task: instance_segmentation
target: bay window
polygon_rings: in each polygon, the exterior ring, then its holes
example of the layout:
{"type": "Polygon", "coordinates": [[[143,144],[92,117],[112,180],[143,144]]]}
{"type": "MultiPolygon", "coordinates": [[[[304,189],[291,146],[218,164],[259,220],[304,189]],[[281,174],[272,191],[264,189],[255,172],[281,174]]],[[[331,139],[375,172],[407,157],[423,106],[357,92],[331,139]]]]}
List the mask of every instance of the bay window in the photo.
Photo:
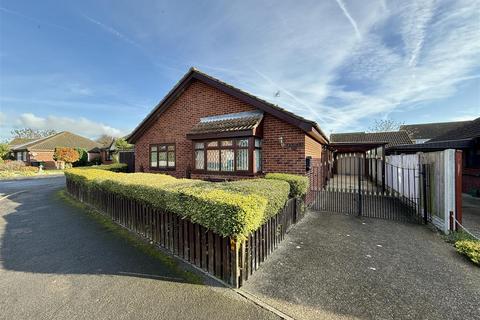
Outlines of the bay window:
{"type": "Polygon", "coordinates": [[[175,155],[175,144],[168,143],[170,144],[158,144],[150,145],[150,168],[155,169],[168,169],[172,170],[175,169],[176,156],[175,155]]]}
{"type": "Polygon", "coordinates": [[[194,167],[196,171],[225,173],[243,173],[247,174],[261,171],[261,139],[256,139],[252,138],[243,138],[201,141],[194,142],[194,167]]]}

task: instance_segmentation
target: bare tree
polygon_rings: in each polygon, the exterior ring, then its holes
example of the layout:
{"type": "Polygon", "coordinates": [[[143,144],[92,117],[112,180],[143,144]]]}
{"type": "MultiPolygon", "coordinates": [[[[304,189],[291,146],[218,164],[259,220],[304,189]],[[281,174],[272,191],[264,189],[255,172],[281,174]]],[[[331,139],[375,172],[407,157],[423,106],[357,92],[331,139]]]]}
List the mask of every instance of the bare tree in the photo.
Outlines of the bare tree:
{"type": "Polygon", "coordinates": [[[114,137],[104,134],[97,139],[96,138],[96,142],[100,143],[103,146],[109,146],[112,142],[114,139],[114,137]]]}
{"type": "Polygon", "coordinates": [[[405,123],[397,121],[396,120],[386,119],[375,119],[373,125],[369,128],[369,132],[378,132],[393,131],[397,131],[401,128],[399,127],[405,123]]]}
{"type": "Polygon", "coordinates": [[[42,129],[22,128],[18,128],[20,129],[15,129],[11,130],[12,137],[15,138],[36,139],[49,136],[53,134],[57,133],[56,130],[52,129],[42,129]]]}

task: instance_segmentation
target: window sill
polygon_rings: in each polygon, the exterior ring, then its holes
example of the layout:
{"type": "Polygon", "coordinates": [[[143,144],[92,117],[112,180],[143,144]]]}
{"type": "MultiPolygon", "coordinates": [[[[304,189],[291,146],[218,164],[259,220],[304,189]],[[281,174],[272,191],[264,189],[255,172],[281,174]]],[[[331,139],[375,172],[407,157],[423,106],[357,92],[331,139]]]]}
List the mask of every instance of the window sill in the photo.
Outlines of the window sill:
{"type": "Polygon", "coordinates": [[[170,168],[163,168],[153,167],[149,167],[149,170],[156,171],[176,171],[176,167],[170,168]]]}
{"type": "Polygon", "coordinates": [[[193,169],[192,174],[197,174],[215,176],[260,176],[263,174],[260,172],[254,173],[246,171],[235,171],[231,172],[221,171],[214,171],[198,170],[194,170],[193,169]]]}

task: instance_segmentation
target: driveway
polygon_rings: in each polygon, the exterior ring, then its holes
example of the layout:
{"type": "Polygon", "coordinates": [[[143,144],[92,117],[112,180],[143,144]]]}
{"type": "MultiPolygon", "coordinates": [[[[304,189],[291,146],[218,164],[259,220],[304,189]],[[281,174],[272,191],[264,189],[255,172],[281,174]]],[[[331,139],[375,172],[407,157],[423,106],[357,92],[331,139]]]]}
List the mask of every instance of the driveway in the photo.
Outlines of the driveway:
{"type": "Polygon", "coordinates": [[[472,196],[468,194],[462,194],[462,203],[463,219],[462,223],[464,227],[477,237],[480,238],[480,198],[472,196]]]}
{"type": "Polygon", "coordinates": [[[454,248],[443,240],[440,235],[423,225],[407,224],[377,219],[364,219],[338,214],[325,214],[310,212],[289,234],[281,245],[246,283],[242,290],[268,304],[297,319],[480,319],[480,269],[455,252],[454,248]]]}
{"type": "Polygon", "coordinates": [[[263,309],[229,289],[189,283],[176,269],[144,253],[116,234],[109,232],[81,209],[67,204],[56,196],[57,191],[64,187],[64,177],[0,182],[0,319],[204,319],[278,319],[274,314],[263,309]]]}

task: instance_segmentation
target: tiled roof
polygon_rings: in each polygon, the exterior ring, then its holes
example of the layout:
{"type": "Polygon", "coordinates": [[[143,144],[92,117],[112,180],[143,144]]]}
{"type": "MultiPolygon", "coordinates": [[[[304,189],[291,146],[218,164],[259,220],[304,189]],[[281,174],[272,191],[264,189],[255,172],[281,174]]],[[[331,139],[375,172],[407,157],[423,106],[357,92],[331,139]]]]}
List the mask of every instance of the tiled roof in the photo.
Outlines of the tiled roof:
{"type": "Polygon", "coordinates": [[[62,131],[64,132],[57,133],[47,137],[38,139],[33,141],[22,144],[11,149],[16,150],[53,150],[57,147],[65,147],[84,148],[90,150],[96,147],[100,147],[100,144],[87,138],[71,133],[67,131],[62,131]]]}
{"type": "Polygon", "coordinates": [[[196,124],[191,130],[189,134],[198,134],[209,133],[238,131],[254,129],[259,124],[263,117],[263,112],[252,111],[254,112],[245,112],[215,116],[201,118],[199,123],[196,124]]]}
{"type": "Polygon", "coordinates": [[[455,129],[449,131],[429,141],[430,142],[448,141],[459,140],[478,138],[480,137],[480,117],[476,119],[471,121],[470,121],[455,129]]]}
{"type": "Polygon", "coordinates": [[[25,138],[13,138],[9,143],[10,146],[13,147],[20,145],[36,140],[37,139],[25,138]]]}
{"type": "Polygon", "coordinates": [[[371,133],[361,132],[341,133],[331,134],[330,139],[331,143],[380,143],[382,142],[387,143],[386,146],[387,147],[398,145],[408,144],[412,144],[412,142],[408,135],[407,131],[389,131],[387,132],[373,132],[371,133]]]}
{"type": "Polygon", "coordinates": [[[130,134],[127,139],[130,143],[134,143],[145,131],[151,124],[172,102],[185,87],[191,81],[195,79],[216,87],[228,94],[232,95],[242,100],[267,113],[270,113],[279,118],[289,123],[298,127],[308,133],[312,133],[312,136],[320,136],[322,140],[328,141],[328,139],[316,122],[304,118],[278,106],[240,89],[200,71],[194,68],[190,69],[171,90],[130,134]]]}
{"type": "Polygon", "coordinates": [[[412,139],[432,139],[444,134],[449,131],[459,128],[472,121],[458,121],[456,122],[448,122],[434,123],[418,124],[404,125],[400,126],[400,130],[407,131],[412,139]]]}

